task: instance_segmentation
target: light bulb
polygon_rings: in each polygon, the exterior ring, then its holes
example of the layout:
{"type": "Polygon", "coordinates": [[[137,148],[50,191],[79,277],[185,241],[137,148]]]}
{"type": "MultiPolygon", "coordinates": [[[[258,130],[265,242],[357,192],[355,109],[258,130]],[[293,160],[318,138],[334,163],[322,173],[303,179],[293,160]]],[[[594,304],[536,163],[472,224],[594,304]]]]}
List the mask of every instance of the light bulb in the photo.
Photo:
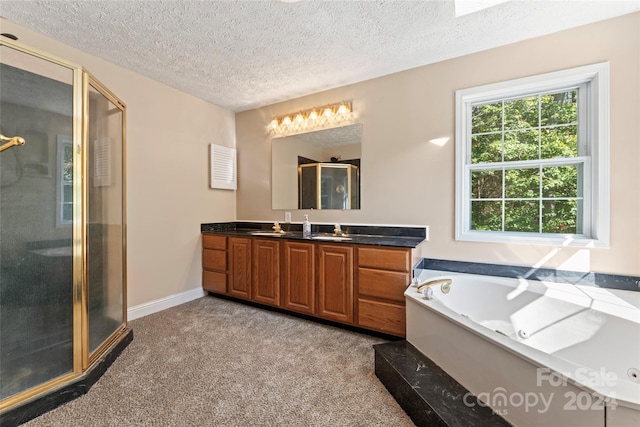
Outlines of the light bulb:
{"type": "Polygon", "coordinates": [[[340,105],[337,110],[337,114],[341,115],[345,115],[349,113],[350,113],[350,111],[348,107],[344,104],[340,104],[340,105]]]}
{"type": "Polygon", "coordinates": [[[288,116],[286,116],[282,121],[282,125],[289,126],[292,122],[291,118],[288,116]]]}
{"type": "Polygon", "coordinates": [[[278,125],[278,121],[277,119],[273,119],[267,127],[267,129],[271,131],[275,131],[277,129],[278,125]]]}
{"type": "Polygon", "coordinates": [[[318,119],[318,114],[316,110],[312,110],[309,114],[308,116],[308,120],[313,121],[318,119]]]}
{"type": "Polygon", "coordinates": [[[333,114],[332,110],[329,108],[325,108],[322,115],[326,118],[330,118],[333,114]]]}
{"type": "Polygon", "coordinates": [[[304,118],[301,113],[298,113],[295,118],[295,122],[299,124],[301,124],[304,120],[304,118]]]}

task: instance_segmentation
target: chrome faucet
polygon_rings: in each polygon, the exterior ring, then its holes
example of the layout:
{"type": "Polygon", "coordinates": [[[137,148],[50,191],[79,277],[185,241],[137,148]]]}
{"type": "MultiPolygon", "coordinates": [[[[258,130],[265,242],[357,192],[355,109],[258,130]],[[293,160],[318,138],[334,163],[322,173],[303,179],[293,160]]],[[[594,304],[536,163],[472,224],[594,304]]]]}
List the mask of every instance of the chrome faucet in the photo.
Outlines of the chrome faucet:
{"type": "Polygon", "coordinates": [[[334,228],[333,232],[334,231],[333,235],[336,236],[343,236],[347,234],[341,229],[341,228],[340,224],[335,224],[334,228]]]}

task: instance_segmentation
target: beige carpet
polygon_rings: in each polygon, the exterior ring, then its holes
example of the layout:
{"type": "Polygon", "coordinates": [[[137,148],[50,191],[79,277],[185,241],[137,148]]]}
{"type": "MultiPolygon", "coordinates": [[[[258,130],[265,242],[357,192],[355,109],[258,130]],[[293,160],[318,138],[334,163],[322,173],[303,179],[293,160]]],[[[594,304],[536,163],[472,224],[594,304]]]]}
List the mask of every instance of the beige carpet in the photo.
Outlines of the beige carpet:
{"type": "Polygon", "coordinates": [[[28,426],[343,426],[414,426],[411,421],[375,376],[372,344],[381,343],[381,339],[212,297],[206,297],[130,322],[135,339],[87,394],[24,425],[28,426]]]}

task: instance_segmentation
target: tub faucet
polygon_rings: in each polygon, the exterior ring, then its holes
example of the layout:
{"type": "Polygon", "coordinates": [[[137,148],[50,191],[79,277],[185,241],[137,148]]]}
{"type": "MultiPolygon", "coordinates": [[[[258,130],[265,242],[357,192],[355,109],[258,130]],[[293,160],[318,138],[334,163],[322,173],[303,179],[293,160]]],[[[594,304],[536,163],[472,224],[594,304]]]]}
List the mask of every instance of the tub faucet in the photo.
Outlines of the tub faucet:
{"type": "Polygon", "coordinates": [[[441,285],[443,286],[452,284],[452,280],[448,278],[443,278],[445,279],[436,279],[428,281],[422,284],[417,287],[418,292],[420,292],[424,289],[430,287],[441,285]]]}
{"type": "Polygon", "coordinates": [[[441,279],[434,279],[417,286],[417,291],[423,295],[425,299],[429,299],[429,300],[433,298],[433,287],[440,285],[442,294],[445,294],[449,292],[451,288],[452,279],[448,278],[443,278],[441,279]]]}

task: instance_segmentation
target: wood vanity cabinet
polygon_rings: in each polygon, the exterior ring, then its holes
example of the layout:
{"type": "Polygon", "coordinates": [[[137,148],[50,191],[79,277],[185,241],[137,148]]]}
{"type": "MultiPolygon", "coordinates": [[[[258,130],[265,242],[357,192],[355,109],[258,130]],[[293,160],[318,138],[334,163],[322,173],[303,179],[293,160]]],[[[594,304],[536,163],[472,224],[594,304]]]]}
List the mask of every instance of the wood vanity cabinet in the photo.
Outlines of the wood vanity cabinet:
{"type": "Polygon", "coordinates": [[[252,250],[253,265],[252,268],[252,300],[256,302],[273,306],[280,306],[280,242],[275,239],[253,239],[252,250]]]}
{"type": "Polygon", "coordinates": [[[401,337],[405,337],[405,307],[404,292],[411,279],[412,249],[408,248],[385,247],[339,243],[325,243],[268,238],[218,235],[203,233],[203,288],[208,291],[231,296],[308,315],[401,337]]]}
{"type": "Polygon", "coordinates": [[[339,245],[319,244],[317,248],[318,252],[318,316],[330,320],[346,323],[353,324],[353,299],[354,247],[350,245],[339,245]]]}
{"type": "Polygon", "coordinates": [[[364,328],[371,329],[390,334],[404,337],[406,333],[405,304],[404,293],[410,281],[411,275],[411,249],[395,248],[363,247],[358,248],[357,265],[357,305],[357,325],[364,328]]]}
{"type": "Polygon", "coordinates": [[[227,293],[227,237],[218,235],[202,234],[202,240],[203,248],[202,257],[203,273],[202,280],[203,288],[208,291],[220,293],[227,293]]]}
{"type": "Polygon", "coordinates": [[[315,243],[309,243],[289,241],[284,241],[283,244],[282,302],[282,307],[294,311],[307,314],[316,314],[315,258],[315,243]]]}
{"type": "Polygon", "coordinates": [[[232,296],[247,299],[251,299],[251,264],[252,258],[251,254],[252,244],[252,239],[248,237],[229,237],[228,242],[229,266],[229,275],[228,294],[232,296]]]}

